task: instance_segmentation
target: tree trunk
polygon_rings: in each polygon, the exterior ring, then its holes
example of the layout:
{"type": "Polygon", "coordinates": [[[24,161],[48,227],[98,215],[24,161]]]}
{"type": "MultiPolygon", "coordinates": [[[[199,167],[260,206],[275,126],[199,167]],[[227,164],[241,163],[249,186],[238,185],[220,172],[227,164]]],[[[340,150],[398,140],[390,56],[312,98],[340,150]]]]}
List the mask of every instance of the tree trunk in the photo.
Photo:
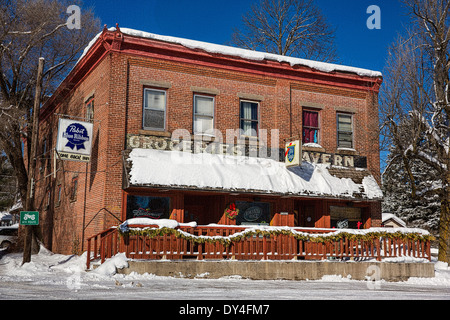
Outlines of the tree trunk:
{"type": "MultiPolygon", "coordinates": [[[[30,164],[28,171],[28,185],[26,198],[26,202],[24,206],[25,211],[33,211],[34,207],[34,191],[32,192],[34,181],[34,176],[37,161],[36,161],[38,141],[39,124],[40,99],[42,87],[42,79],[44,64],[44,59],[40,57],[39,62],[36,87],[35,100],[33,110],[33,124],[31,142],[32,140],[31,153],[28,160],[30,164]]],[[[26,226],[25,229],[24,250],[23,255],[23,264],[31,261],[32,246],[34,241],[36,244],[35,233],[32,226],[26,226]]]]}
{"type": "Polygon", "coordinates": [[[442,195],[441,208],[441,212],[439,224],[439,246],[438,261],[450,263],[450,201],[450,159],[447,159],[446,185],[444,189],[445,194],[442,195]]]}
{"type": "Polygon", "coordinates": [[[442,201],[441,208],[441,215],[439,223],[439,246],[438,261],[450,263],[450,259],[449,258],[450,254],[449,237],[450,211],[450,203],[447,199],[442,201]]]}

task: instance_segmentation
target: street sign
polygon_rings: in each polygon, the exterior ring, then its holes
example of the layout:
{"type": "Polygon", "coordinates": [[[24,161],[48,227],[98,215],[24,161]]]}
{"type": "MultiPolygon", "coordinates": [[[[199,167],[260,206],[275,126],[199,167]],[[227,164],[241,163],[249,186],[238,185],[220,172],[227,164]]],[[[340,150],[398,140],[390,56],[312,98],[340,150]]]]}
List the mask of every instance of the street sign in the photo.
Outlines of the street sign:
{"type": "Polygon", "coordinates": [[[20,225],[29,226],[35,225],[39,225],[39,212],[35,211],[21,211],[20,214],[20,225]]]}

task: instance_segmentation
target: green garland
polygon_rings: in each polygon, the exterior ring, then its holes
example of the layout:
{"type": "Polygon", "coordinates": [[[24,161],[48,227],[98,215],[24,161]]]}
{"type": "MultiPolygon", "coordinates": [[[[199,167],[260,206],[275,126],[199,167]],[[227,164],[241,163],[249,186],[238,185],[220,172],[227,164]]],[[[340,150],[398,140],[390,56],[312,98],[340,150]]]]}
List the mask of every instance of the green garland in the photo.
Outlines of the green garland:
{"type": "Polygon", "coordinates": [[[370,232],[366,234],[356,234],[345,232],[334,232],[324,235],[315,236],[311,234],[296,232],[286,229],[275,229],[271,230],[249,229],[226,237],[220,236],[196,236],[180,230],[166,227],[160,228],[151,228],[135,229],[131,228],[125,233],[118,229],[121,236],[144,236],[152,238],[168,235],[175,235],[175,237],[198,244],[209,243],[221,243],[222,245],[229,246],[233,243],[237,243],[253,236],[272,237],[279,235],[284,235],[291,236],[298,240],[318,243],[335,242],[346,239],[353,241],[371,241],[382,238],[420,241],[431,241],[436,239],[431,235],[423,235],[418,233],[388,232],[381,231],[370,232]]]}

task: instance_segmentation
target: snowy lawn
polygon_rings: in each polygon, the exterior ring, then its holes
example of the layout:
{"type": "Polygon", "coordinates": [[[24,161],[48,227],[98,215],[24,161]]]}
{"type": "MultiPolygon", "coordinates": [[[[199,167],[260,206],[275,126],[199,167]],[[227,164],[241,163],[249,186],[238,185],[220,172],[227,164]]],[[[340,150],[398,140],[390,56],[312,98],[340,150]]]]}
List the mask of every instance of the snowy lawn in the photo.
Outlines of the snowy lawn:
{"type": "Polygon", "coordinates": [[[244,299],[249,300],[288,300],[321,299],[359,299],[368,300],[375,299],[404,300],[429,299],[450,300],[450,269],[447,264],[435,263],[436,274],[435,278],[412,278],[405,282],[375,282],[353,280],[334,275],[326,276],[317,281],[253,281],[236,276],[217,279],[207,279],[207,275],[197,275],[194,279],[163,277],[148,274],[140,275],[136,274],[126,275],[115,274],[116,267],[125,267],[127,262],[123,254],[118,255],[93,271],[85,271],[86,256],[70,256],[54,254],[41,247],[40,253],[32,256],[32,262],[21,266],[22,254],[5,254],[0,260],[0,299],[99,299],[106,300],[125,299],[130,300],[141,299],[164,300],[220,300],[235,301],[244,299]]]}

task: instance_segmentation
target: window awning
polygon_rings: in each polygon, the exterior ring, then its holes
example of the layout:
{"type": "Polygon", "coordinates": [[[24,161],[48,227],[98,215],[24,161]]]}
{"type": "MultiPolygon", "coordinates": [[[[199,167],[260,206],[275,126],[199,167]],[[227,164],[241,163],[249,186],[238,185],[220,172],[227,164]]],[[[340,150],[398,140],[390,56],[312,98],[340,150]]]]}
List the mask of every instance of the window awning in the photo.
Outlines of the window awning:
{"type": "Polygon", "coordinates": [[[286,168],[285,164],[271,159],[203,153],[194,153],[135,148],[131,151],[128,157],[128,173],[129,185],[135,187],[174,188],[179,189],[266,194],[288,196],[325,197],[366,200],[381,200],[383,195],[381,190],[376,181],[369,171],[365,170],[358,172],[364,177],[356,182],[342,173],[343,170],[354,171],[358,169],[342,169],[339,176],[332,175],[328,169],[329,165],[304,163],[298,167],[286,168]]]}

